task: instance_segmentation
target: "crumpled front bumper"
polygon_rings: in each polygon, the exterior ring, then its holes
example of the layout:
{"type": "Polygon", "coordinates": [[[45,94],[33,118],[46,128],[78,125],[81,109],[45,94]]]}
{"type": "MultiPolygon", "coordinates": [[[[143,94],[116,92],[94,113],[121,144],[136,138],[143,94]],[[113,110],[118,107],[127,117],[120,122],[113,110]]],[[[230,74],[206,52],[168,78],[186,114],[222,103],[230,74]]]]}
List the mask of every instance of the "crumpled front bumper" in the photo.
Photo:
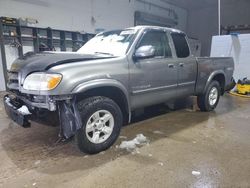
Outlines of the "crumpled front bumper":
{"type": "Polygon", "coordinates": [[[30,127],[30,123],[29,120],[31,119],[32,115],[29,111],[29,113],[20,111],[19,109],[23,107],[25,104],[20,101],[17,100],[8,95],[5,95],[4,98],[4,104],[5,110],[8,116],[15,122],[19,125],[25,128],[30,127]]]}
{"type": "MultiPolygon", "coordinates": [[[[15,122],[25,128],[30,127],[30,120],[35,121],[42,123],[39,118],[38,114],[39,108],[37,107],[43,107],[39,109],[47,110],[49,114],[48,115],[54,112],[58,114],[59,121],[60,125],[60,131],[59,136],[67,139],[75,135],[76,131],[82,127],[81,119],[80,115],[76,106],[76,97],[65,96],[57,97],[57,100],[53,100],[53,108],[52,106],[53,111],[49,110],[50,105],[45,103],[35,103],[34,102],[19,96],[11,94],[4,96],[4,102],[5,110],[8,116],[15,122]],[[21,113],[19,109],[23,107],[27,107],[28,113],[23,112],[21,113]],[[44,104],[40,106],[39,104],[44,104]]],[[[48,119],[50,117],[45,117],[48,119]]]]}

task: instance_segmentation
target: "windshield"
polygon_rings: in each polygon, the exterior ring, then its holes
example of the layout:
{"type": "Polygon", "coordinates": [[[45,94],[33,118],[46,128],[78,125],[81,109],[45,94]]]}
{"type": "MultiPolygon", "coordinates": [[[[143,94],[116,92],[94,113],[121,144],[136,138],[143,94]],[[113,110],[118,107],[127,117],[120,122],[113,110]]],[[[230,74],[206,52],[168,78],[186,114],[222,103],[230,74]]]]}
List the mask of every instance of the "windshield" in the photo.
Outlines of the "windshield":
{"type": "Polygon", "coordinates": [[[126,30],[117,30],[106,32],[101,33],[97,35],[86,43],[85,45],[80,48],[77,52],[87,54],[92,54],[96,55],[100,54],[101,55],[116,56],[120,56],[125,55],[128,49],[132,43],[134,39],[136,34],[136,30],[132,29],[128,29],[126,30]]]}

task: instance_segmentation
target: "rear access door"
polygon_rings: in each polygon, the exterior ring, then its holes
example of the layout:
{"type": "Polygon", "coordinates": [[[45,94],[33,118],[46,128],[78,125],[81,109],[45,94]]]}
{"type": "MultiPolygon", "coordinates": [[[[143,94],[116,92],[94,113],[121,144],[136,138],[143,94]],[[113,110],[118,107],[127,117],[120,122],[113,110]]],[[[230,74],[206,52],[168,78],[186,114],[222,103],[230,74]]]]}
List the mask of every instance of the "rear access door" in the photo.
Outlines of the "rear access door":
{"type": "Polygon", "coordinates": [[[197,65],[196,58],[192,55],[191,55],[186,36],[184,33],[178,33],[172,32],[171,34],[176,54],[178,78],[178,84],[177,93],[178,97],[193,95],[195,91],[196,80],[197,74],[197,65]]]}

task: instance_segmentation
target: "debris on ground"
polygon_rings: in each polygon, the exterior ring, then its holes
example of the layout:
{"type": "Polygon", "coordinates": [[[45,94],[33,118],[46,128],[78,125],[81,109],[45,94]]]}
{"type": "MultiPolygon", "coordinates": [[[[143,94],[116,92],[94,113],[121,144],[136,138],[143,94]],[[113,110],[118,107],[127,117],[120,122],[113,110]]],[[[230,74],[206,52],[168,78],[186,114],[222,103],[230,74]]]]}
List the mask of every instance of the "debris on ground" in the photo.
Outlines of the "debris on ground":
{"type": "Polygon", "coordinates": [[[42,161],[38,160],[33,164],[37,165],[41,163],[41,162],[42,161]]]}
{"type": "Polygon", "coordinates": [[[185,111],[190,112],[195,112],[195,110],[194,109],[186,108],[185,111]]]}
{"type": "Polygon", "coordinates": [[[119,139],[127,139],[127,137],[125,136],[121,136],[123,135],[119,136],[119,139]]]}
{"type": "Polygon", "coordinates": [[[154,156],[152,154],[148,154],[149,158],[150,157],[154,156]]]}
{"type": "Polygon", "coordinates": [[[31,114],[27,107],[28,106],[23,105],[23,106],[16,110],[19,112],[23,115],[30,115],[31,114]]]}
{"type": "Polygon", "coordinates": [[[140,152],[137,147],[133,152],[132,150],[132,155],[139,154],[140,154],[140,152]]]}
{"type": "Polygon", "coordinates": [[[155,134],[158,134],[163,135],[164,133],[164,132],[156,130],[152,132],[155,134]]]}
{"type": "Polygon", "coordinates": [[[105,151],[103,151],[98,154],[104,155],[105,153],[105,151]]]}
{"type": "Polygon", "coordinates": [[[131,151],[130,152],[135,150],[137,146],[144,145],[148,143],[148,139],[142,134],[138,134],[133,140],[127,141],[122,141],[120,145],[117,147],[121,149],[126,149],[127,151],[131,151]]]}
{"type": "Polygon", "coordinates": [[[159,162],[158,165],[162,166],[165,165],[161,162],[159,162]]]}
{"type": "Polygon", "coordinates": [[[192,175],[197,176],[201,174],[199,171],[192,171],[192,175]]]}

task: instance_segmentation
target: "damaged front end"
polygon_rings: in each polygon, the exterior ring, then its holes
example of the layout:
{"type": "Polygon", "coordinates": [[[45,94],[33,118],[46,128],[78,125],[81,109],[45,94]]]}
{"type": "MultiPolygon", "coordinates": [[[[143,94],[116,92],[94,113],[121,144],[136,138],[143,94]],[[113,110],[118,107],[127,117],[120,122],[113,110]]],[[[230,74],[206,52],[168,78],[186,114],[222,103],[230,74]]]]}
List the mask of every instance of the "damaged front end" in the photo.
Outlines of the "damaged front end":
{"type": "Polygon", "coordinates": [[[59,124],[60,128],[59,137],[67,139],[75,135],[76,131],[80,129],[82,125],[81,122],[81,118],[78,111],[76,104],[76,96],[41,96],[29,95],[25,96],[23,95],[9,94],[4,96],[4,102],[5,110],[7,114],[11,119],[22,127],[26,128],[31,126],[30,121],[35,121],[40,123],[51,124],[59,124]]]}
{"type": "Polygon", "coordinates": [[[7,95],[5,96],[4,97],[4,102],[5,110],[8,116],[15,122],[21,126],[25,128],[30,127],[30,124],[29,119],[31,118],[32,112],[31,114],[27,107],[21,101],[16,98],[15,98],[11,95],[7,95]],[[26,108],[26,112],[25,112],[20,109],[25,108],[26,108]]]}
{"type": "Polygon", "coordinates": [[[76,102],[75,95],[71,93],[72,87],[76,86],[69,84],[71,81],[65,72],[59,66],[68,64],[74,62],[74,63],[81,62],[81,63],[93,60],[107,59],[107,57],[102,57],[94,55],[88,55],[76,53],[57,53],[45,52],[43,53],[27,53],[22,57],[17,59],[13,62],[9,71],[8,72],[7,89],[9,94],[4,97],[4,103],[6,111],[10,118],[23,127],[30,127],[30,121],[36,121],[40,123],[47,124],[60,125],[60,131],[59,136],[67,139],[73,136],[77,130],[81,128],[81,120],[76,107],[76,102]],[[20,108],[23,107],[30,112],[28,114],[20,113],[20,108]],[[50,121],[47,122],[48,118],[50,121]]]}
{"type": "Polygon", "coordinates": [[[76,105],[76,99],[74,96],[73,99],[64,101],[59,101],[58,104],[58,110],[60,125],[60,132],[59,136],[67,139],[75,135],[76,131],[80,129],[82,127],[82,123],[80,115],[76,105]]]}

